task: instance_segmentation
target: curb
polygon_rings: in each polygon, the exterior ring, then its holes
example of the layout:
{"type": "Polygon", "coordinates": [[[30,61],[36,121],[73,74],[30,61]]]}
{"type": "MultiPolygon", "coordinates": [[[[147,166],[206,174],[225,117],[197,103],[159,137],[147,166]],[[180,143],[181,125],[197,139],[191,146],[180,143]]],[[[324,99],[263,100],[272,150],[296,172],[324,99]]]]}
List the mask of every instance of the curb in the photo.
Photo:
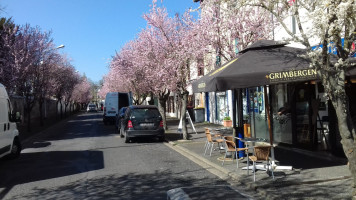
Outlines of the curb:
{"type": "Polygon", "coordinates": [[[224,180],[229,181],[227,180],[232,180],[237,182],[235,186],[241,186],[246,188],[247,189],[255,191],[257,195],[261,196],[265,199],[275,199],[279,197],[275,196],[274,196],[267,193],[264,189],[260,188],[254,183],[247,183],[240,181],[240,177],[235,173],[212,162],[204,158],[203,158],[195,153],[190,151],[184,147],[178,145],[170,141],[168,141],[165,145],[191,160],[213,174],[224,180]]]}
{"type": "MultiPolygon", "coordinates": [[[[235,174],[229,170],[218,165],[204,158],[203,158],[195,153],[190,151],[187,149],[181,146],[170,141],[167,142],[169,143],[165,143],[165,145],[187,157],[194,162],[201,166],[205,168],[205,169],[209,169],[213,168],[221,172],[226,176],[233,179],[234,180],[240,182],[239,179],[238,175],[235,174]],[[203,166],[201,162],[203,162],[204,163],[203,166]],[[196,161],[200,161],[200,162],[196,162],[196,161]]],[[[221,173],[219,174],[217,174],[213,173],[218,176],[221,177],[221,173]]],[[[226,180],[226,177],[223,178],[226,180]]]]}

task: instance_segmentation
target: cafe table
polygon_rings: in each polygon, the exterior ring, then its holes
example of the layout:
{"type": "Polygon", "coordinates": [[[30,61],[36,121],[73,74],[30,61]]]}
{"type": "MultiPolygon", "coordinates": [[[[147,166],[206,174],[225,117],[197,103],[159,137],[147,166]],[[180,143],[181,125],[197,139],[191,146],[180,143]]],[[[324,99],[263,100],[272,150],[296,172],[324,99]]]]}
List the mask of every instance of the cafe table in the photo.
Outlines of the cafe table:
{"type": "MultiPolygon", "coordinates": [[[[245,143],[245,144],[247,148],[252,149],[256,142],[265,142],[268,140],[261,138],[237,138],[240,140],[245,143]]],[[[274,152],[271,152],[272,156],[272,165],[274,168],[274,170],[291,170],[294,168],[291,166],[278,166],[275,164],[274,153],[274,152]]],[[[267,171],[267,169],[265,165],[256,165],[256,169],[263,170],[267,171]]],[[[253,170],[253,166],[249,166],[249,161],[246,163],[248,164],[247,167],[244,167],[241,169],[248,170],[246,169],[253,170]]],[[[271,150],[272,151],[273,151],[273,146],[271,150]]]]}
{"type": "MultiPolygon", "coordinates": [[[[250,138],[246,137],[244,138],[236,138],[238,139],[243,142],[244,142],[246,147],[249,149],[253,149],[253,146],[254,148],[256,142],[265,142],[268,140],[261,138],[250,138]]],[[[253,170],[253,166],[249,166],[249,159],[247,154],[247,167],[244,167],[241,169],[245,170],[250,169],[248,170],[253,170]]],[[[261,170],[267,170],[265,166],[266,165],[255,165],[256,169],[261,170]]]]}

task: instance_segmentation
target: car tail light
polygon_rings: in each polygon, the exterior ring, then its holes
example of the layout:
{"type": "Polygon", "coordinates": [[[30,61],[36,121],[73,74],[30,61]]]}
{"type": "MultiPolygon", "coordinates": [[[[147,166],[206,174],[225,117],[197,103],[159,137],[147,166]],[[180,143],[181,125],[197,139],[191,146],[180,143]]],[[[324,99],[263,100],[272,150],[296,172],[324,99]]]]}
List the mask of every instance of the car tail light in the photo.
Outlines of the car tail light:
{"type": "Polygon", "coordinates": [[[163,123],[163,121],[160,121],[160,125],[158,126],[163,127],[164,126],[163,123]]]}
{"type": "Polygon", "coordinates": [[[128,128],[133,128],[132,121],[130,119],[128,122],[128,128]]]}

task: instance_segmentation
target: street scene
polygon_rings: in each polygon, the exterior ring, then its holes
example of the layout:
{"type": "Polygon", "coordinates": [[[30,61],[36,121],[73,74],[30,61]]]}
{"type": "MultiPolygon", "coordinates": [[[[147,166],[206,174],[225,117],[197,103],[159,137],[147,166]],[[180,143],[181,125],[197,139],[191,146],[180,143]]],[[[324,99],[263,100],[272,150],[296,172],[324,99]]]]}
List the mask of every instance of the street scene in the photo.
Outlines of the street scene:
{"type": "Polygon", "coordinates": [[[211,199],[356,199],[356,0],[253,0],[249,1],[241,0],[151,0],[143,2],[110,0],[102,1],[1,0],[0,5],[0,199],[166,199],[170,200],[211,199]]]}
{"type": "MultiPolygon", "coordinates": [[[[195,192],[205,199],[220,197],[222,199],[250,199],[302,199],[310,197],[312,199],[345,199],[350,198],[347,192],[350,188],[350,175],[345,176],[348,170],[341,160],[331,160],[331,158],[319,158],[315,155],[305,156],[305,152],[276,149],[277,159],[285,165],[293,165],[295,170],[276,170],[274,174],[277,181],[273,180],[266,172],[258,171],[256,184],[251,171],[249,176],[246,171],[241,169],[247,164],[245,160],[239,160],[240,168],[236,170],[236,161],[227,160],[222,167],[223,151],[214,150],[211,156],[204,154],[205,135],[204,130],[207,124],[195,123],[197,134],[193,133],[191,142],[183,142],[181,133],[177,132],[178,120],[170,119],[165,143],[155,139],[145,138],[138,139],[126,144],[112,125],[108,126],[103,123],[101,113],[90,113],[82,112],[43,131],[23,141],[23,149],[19,158],[15,160],[0,160],[1,180],[1,199],[166,199],[168,190],[180,188],[195,188],[195,192]],[[222,194],[212,193],[204,193],[210,189],[222,194]],[[292,156],[296,158],[292,160],[287,157],[292,156]],[[227,189],[221,186],[233,187],[227,189]]],[[[210,128],[220,128],[215,125],[209,125],[210,128]]]]}

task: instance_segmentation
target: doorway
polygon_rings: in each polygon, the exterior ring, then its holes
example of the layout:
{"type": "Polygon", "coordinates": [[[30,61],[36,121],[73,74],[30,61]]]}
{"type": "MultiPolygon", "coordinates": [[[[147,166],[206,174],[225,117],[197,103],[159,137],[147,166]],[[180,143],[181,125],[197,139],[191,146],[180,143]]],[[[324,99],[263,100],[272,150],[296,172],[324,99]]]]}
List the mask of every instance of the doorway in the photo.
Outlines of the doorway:
{"type": "Polygon", "coordinates": [[[313,123],[313,110],[315,110],[315,103],[311,101],[315,98],[315,85],[308,83],[301,83],[295,85],[294,96],[294,105],[293,114],[294,118],[293,123],[293,143],[297,146],[303,148],[310,149],[314,149],[316,145],[314,145],[317,140],[316,135],[315,123],[313,123]]]}

